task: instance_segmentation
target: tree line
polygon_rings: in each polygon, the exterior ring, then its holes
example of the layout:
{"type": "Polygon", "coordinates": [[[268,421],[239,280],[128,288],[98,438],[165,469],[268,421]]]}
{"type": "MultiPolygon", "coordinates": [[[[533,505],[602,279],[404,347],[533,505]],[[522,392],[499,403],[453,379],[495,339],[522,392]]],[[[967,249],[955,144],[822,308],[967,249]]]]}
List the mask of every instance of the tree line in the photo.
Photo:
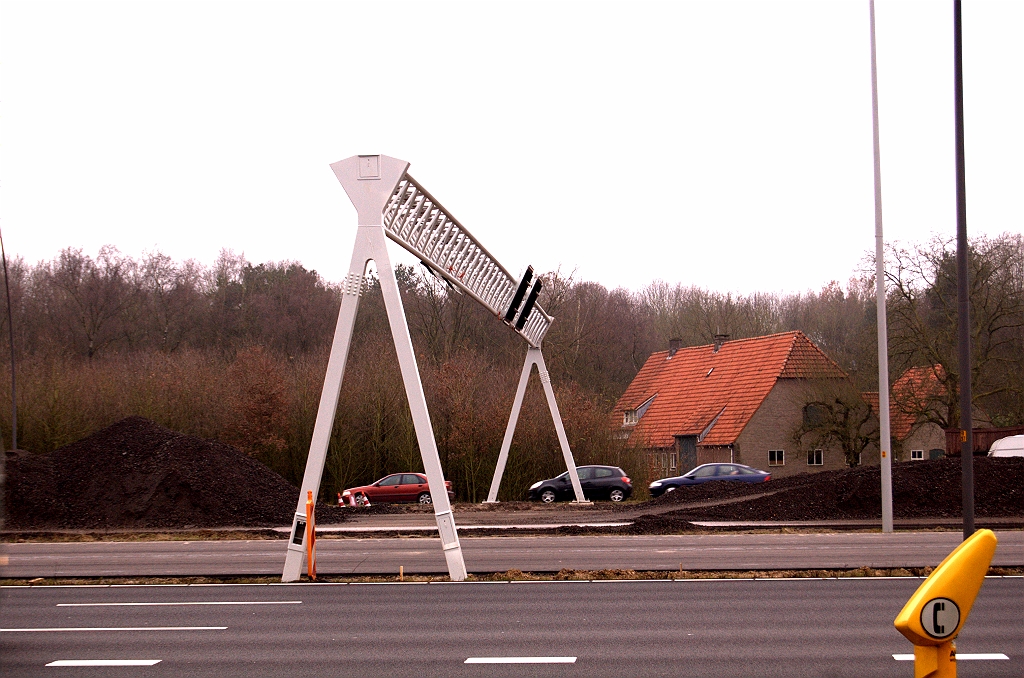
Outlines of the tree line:
{"type": "MultiPolygon", "coordinates": [[[[19,448],[46,453],[136,413],[176,430],[235,444],[297,484],[301,478],[341,298],[340,287],[294,261],[253,263],[227,249],[209,266],[152,252],[134,259],[107,245],[94,257],[70,248],[32,266],[17,257],[8,264],[18,377],[19,448]]],[[[742,338],[797,329],[803,331],[848,373],[856,391],[877,391],[873,262],[869,258],[844,286],[834,281],[816,293],[739,295],[657,281],[638,291],[611,289],[562,271],[548,272],[540,302],[556,319],[544,342],[545,357],[577,463],[620,464],[643,489],[648,474],[644,454],[610,435],[610,409],[650,354],[677,337],[686,345],[709,344],[716,333],[742,338]]],[[[525,342],[474,301],[452,289],[423,267],[400,266],[396,271],[423,380],[442,463],[461,500],[481,501],[486,495],[525,354],[525,342]]],[[[422,469],[379,287],[371,275],[362,299],[324,476],[323,498],[394,471],[422,469]]],[[[974,400],[998,426],[1024,424],[1024,237],[1006,234],[970,244],[974,400]]],[[[887,252],[891,384],[908,366],[943,365],[943,392],[926,415],[944,427],[956,426],[956,286],[953,242],[936,239],[887,252]]],[[[561,454],[537,377],[532,378],[499,497],[520,499],[529,483],[561,472],[561,454]]],[[[0,398],[10,403],[10,348],[5,344],[0,398]]],[[[9,441],[10,409],[2,407],[0,425],[9,441]]]]}

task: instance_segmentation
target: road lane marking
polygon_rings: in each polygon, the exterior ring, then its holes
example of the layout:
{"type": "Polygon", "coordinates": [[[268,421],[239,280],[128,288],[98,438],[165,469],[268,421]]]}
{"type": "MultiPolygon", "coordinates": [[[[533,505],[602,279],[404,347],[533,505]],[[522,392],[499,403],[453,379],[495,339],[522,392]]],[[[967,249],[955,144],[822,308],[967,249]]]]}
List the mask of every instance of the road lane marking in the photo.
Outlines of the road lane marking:
{"type": "Polygon", "coordinates": [[[57,660],[44,665],[48,667],[85,667],[108,666],[151,666],[162,661],[158,659],[144,659],[142,660],[57,660]]]}
{"type": "MultiPolygon", "coordinates": [[[[961,653],[955,655],[956,660],[1008,660],[1009,658],[1006,654],[1000,653],[977,653],[973,654],[961,653]]],[[[914,661],[914,654],[892,654],[893,658],[898,661],[914,661]]]]}
{"type": "Polygon", "coordinates": [[[469,664],[543,664],[566,663],[575,663],[578,657],[557,657],[553,656],[547,657],[540,656],[536,657],[471,657],[466,659],[464,663],[469,664]]]}
{"type": "Polygon", "coordinates": [[[58,607],[84,607],[107,606],[187,606],[210,605],[265,605],[288,604],[301,604],[303,601],[212,601],[208,602],[123,602],[101,603],[65,603],[57,604],[58,607]]]}
{"type": "Polygon", "coordinates": [[[229,627],[223,626],[171,626],[167,627],[60,627],[38,628],[0,628],[0,632],[104,632],[127,631],[179,631],[202,630],[225,630],[229,627]]]}

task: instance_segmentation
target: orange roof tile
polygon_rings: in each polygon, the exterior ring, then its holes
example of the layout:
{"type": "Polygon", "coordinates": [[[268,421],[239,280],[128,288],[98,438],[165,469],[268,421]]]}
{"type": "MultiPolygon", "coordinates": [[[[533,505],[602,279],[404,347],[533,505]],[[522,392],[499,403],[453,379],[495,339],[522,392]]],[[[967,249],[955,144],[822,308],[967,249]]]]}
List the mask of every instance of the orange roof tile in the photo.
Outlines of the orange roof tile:
{"type": "Polygon", "coordinates": [[[616,427],[622,427],[624,410],[634,410],[653,396],[657,395],[634,428],[632,435],[641,437],[645,447],[669,447],[675,444],[674,436],[701,435],[718,416],[718,420],[700,443],[703,447],[733,444],[777,381],[784,378],[847,378],[846,374],[800,331],[792,332],[724,342],[717,354],[713,345],[683,348],[670,357],[666,350],[651,355],[617,403],[612,414],[616,427]]]}

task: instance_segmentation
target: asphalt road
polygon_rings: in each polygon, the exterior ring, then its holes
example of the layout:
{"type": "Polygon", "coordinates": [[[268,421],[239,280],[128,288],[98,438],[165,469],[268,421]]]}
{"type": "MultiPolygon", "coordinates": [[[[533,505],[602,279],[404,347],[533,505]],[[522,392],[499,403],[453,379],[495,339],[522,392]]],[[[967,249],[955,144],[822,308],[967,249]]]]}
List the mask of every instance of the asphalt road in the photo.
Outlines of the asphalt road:
{"type": "MultiPolygon", "coordinates": [[[[937,565],[962,539],[959,532],[869,533],[731,534],[647,536],[561,536],[461,538],[468,571],[488,574],[516,569],[524,571],[557,571],[564,568],[592,570],[609,569],[663,570],[724,570],[924,567],[937,565]]],[[[0,566],[0,577],[271,575],[282,573],[286,540],[255,540],[251,541],[25,543],[3,544],[8,563],[0,566]]],[[[319,574],[396,574],[402,565],[407,573],[439,574],[447,571],[438,538],[401,538],[393,539],[319,539],[316,547],[319,574]]],[[[1001,531],[993,566],[1024,566],[1024,531],[1001,531]]]]}
{"type": "MultiPolygon", "coordinates": [[[[912,652],[912,646],[893,629],[892,621],[921,579],[870,579],[539,583],[86,587],[0,587],[0,673],[7,678],[22,676],[271,676],[670,676],[903,677],[913,674],[912,662],[896,661],[892,655],[912,652]],[[147,667],[48,667],[53,661],[160,660],[147,667]],[[468,659],[506,661],[511,657],[562,658],[573,663],[543,664],[466,663],[468,659]]],[[[1007,660],[958,661],[960,678],[1024,676],[1024,625],[1020,623],[1023,578],[988,578],[958,641],[958,654],[1006,654],[1007,660]]]]}

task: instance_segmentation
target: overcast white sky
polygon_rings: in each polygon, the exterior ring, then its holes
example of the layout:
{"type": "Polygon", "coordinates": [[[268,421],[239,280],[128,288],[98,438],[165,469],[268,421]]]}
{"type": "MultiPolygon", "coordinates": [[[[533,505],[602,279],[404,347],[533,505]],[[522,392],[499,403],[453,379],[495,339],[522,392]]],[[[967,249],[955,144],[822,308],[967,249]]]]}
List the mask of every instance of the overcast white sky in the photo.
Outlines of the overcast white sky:
{"type": "MultiPolygon", "coordinates": [[[[540,271],[558,268],[611,287],[638,289],[656,279],[736,292],[817,290],[833,278],[845,283],[874,243],[868,2],[513,3],[0,2],[0,223],[8,252],[35,262],[74,246],[93,256],[106,243],[134,256],[153,249],[211,264],[221,248],[232,248],[254,262],[293,259],[337,282],[346,273],[355,231],[355,212],[327,164],[351,155],[382,152],[412,162],[410,170],[514,275],[530,264],[540,271]]],[[[952,80],[952,2],[879,1],[877,5],[884,222],[887,239],[909,242],[955,233],[952,80]]],[[[1024,212],[1024,2],[964,2],[964,39],[968,225],[971,234],[1022,231],[1024,212]]]]}

